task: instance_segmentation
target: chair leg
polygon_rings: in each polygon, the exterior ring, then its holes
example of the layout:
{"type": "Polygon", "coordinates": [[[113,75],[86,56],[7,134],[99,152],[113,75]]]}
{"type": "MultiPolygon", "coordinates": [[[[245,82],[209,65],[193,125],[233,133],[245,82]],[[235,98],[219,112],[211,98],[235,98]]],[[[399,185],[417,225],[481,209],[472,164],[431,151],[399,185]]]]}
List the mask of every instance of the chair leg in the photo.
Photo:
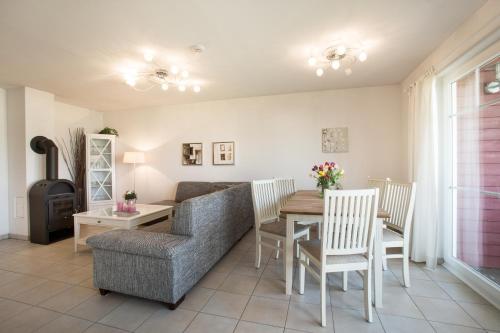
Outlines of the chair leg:
{"type": "MultiPolygon", "coordinates": [[[[283,280],[286,281],[286,250],[284,249],[282,250],[283,264],[283,280]]],[[[283,244],[283,247],[285,247],[285,244],[283,244]]],[[[293,252],[293,248],[292,246],[292,250],[293,252]]]]}
{"type": "Polygon", "coordinates": [[[261,238],[260,234],[257,234],[256,239],[256,251],[255,262],[255,266],[258,270],[260,268],[261,256],[261,238]]]}
{"type": "Polygon", "coordinates": [[[305,255],[302,253],[300,253],[299,272],[299,294],[304,294],[305,280],[305,267],[303,261],[305,261],[305,255]]]}
{"type": "Polygon", "coordinates": [[[404,244],[403,249],[403,278],[404,286],[407,288],[411,287],[410,286],[410,282],[409,263],[409,250],[407,244],[404,244]]]}
{"type": "Polygon", "coordinates": [[[373,323],[372,306],[372,270],[371,263],[370,263],[367,270],[364,275],[363,277],[364,283],[364,296],[365,316],[367,321],[371,323],[372,321],[373,323]]]}
{"type": "Polygon", "coordinates": [[[299,241],[297,240],[295,240],[296,246],[295,245],[296,249],[296,258],[298,259],[300,258],[299,251],[299,241]]]}
{"type": "MultiPolygon", "coordinates": [[[[310,240],[310,231],[308,231],[305,238],[306,238],[307,241],[310,240]]],[[[309,265],[309,257],[306,257],[305,262],[306,260],[307,265],[309,265]]]]}
{"type": "Polygon", "coordinates": [[[321,239],[321,233],[322,235],[321,228],[321,223],[318,223],[317,226],[317,239],[321,239]]]}
{"type": "Polygon", "coordinates": [[[387,247],[383,246],[382,251],[383,255],[382,259],[383,269],[385,271],[388,269],[386,253],[386,248],[387,247]]]}
{"type": "Polygon", "coordinates": [[[343,291],[347,291],[348,289],[348,273],[349,272],[345,271],[343,273],[343,291]]]}
{"type": "MultiPolygon", "coordinates": [[[[280,250],[278,249],[277,249],[275,254],[275,258],[276,260],[279,259],[279,254],[280,250]]],[[[275,241],[277,242],[276,245],[279,249],[280,245],[280,241],[278,240],[279,241],[275,241]]]]}
{"type": "Polygon", "coordinates": [[[326,274],[322,268],[321,272],[320,287],[321,308],[321,325],[322,327],[326,327],[326,274]]]}

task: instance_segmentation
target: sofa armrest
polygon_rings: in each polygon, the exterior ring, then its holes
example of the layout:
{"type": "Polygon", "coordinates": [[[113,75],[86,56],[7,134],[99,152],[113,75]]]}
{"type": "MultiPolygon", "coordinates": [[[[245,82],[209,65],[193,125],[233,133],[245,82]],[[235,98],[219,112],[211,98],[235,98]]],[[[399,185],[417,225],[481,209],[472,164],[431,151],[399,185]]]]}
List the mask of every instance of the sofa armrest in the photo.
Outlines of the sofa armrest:
{"type": "Polygon", "coordinates": [[[191,246],[193,242],[190,237],[163,233],[159,233],[136,230],[113,230],[104,233],[89,237],[86,244],[93,248],[121,252],[137,255],[160,258],[171,259],[177,254],[185,251],[191,246]]]}

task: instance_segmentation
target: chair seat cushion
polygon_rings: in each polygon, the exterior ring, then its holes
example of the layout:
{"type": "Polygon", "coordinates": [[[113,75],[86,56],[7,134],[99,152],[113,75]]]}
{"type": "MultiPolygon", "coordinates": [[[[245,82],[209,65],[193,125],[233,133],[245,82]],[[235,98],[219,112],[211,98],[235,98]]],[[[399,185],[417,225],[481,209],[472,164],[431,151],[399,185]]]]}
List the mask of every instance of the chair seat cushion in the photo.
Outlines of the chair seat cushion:
{"type": "MultiPolygon", "coordinates": [[[[279,220],[280,221],[263,224],[261,224],[259,231],[270,233],[284,237],[286,237],[286,220],[281,219],[279,220]]],[[[310,226],[306,225],[295,224],[294,230],[294,234],[298,234],[310,228],[310,226]]]]}
{"type": "MultiPolygon", "coordinates": [[[[331,255],[327,256],[326,262],[328,265],[341,264],[368,263],[368,260],[364,255],[360,254],[355,254],[351,255],[331,255]]],[[[321,240],[313,239],[315,240],[303,241],[299,241],[300,247],[312,256],[319,262],[321,257],[321,240]]]]}
{"type": "Polygon", "coordinates": [[[386,243],[391,242],[389,243],[396,242],[403,242],[403,236],[400,234],[396,232],[392,231],[388,229],[383,229],[383,242],[386,243]]]}

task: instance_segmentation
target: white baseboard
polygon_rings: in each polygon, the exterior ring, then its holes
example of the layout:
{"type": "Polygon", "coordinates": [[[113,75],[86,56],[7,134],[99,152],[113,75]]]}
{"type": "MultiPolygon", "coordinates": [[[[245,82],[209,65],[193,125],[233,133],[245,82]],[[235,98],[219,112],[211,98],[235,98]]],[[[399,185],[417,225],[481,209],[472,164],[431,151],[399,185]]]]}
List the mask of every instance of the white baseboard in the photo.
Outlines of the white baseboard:
{"type": "Polygon", "coordinates": [[[0,235],[0,240],[8,239],[9,238],[9,234],[2,234],[4,235],[0,235]]]}
{"type": "Polygon", "coordinates": [[[29,237],[27,235],[13,234],[9,234],[8,237],[9,238],[21,240],[27,240],[25,241],[29,240],[29,237]]]}

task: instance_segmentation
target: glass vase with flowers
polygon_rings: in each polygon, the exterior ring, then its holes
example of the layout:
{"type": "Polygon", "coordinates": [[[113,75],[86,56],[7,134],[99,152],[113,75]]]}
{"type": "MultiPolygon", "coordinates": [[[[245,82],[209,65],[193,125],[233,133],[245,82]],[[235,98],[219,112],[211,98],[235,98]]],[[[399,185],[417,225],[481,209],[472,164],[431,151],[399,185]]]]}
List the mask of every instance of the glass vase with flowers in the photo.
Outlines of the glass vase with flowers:
{"type": "Polygon", "coordinates": [[[338,166],[335,162],[324,162],[326,163],[312,166],[312,172],[311,177],[315,178],[317,183],[316,184],[321,197],[323,197],[325,189],[337,189],[341,188],[340,180],[344,174],[344,170],[338,166]]]}

